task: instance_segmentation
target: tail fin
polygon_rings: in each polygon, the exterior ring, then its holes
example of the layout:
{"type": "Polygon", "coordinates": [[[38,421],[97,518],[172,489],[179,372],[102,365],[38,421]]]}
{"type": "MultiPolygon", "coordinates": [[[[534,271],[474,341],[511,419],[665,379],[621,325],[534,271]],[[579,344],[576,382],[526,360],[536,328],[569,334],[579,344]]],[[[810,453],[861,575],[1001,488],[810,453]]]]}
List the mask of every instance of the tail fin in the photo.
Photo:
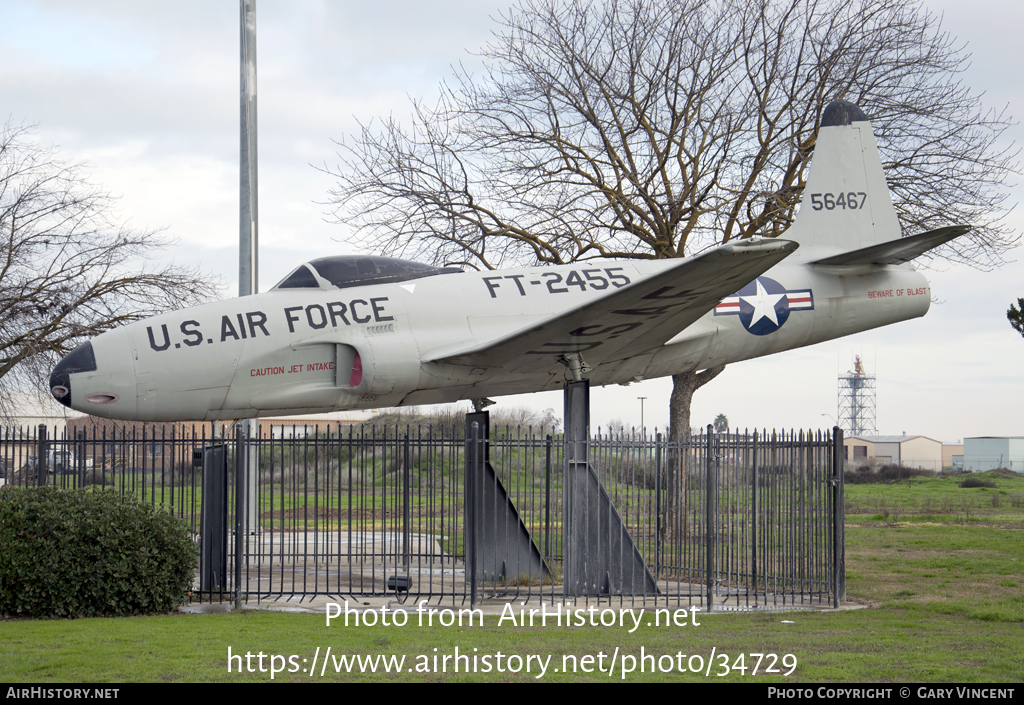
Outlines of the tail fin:
{"type": "Polygon", "coordinates": [[[795,222],[784,236],[800,243],[802,253],[816,257],[870,247],[900,238],[901,230],[885,178],[879,153],[868,118],[857,106],[845,101],[838,100],[828,104],[823,113],[800,209],[795,222]]]}

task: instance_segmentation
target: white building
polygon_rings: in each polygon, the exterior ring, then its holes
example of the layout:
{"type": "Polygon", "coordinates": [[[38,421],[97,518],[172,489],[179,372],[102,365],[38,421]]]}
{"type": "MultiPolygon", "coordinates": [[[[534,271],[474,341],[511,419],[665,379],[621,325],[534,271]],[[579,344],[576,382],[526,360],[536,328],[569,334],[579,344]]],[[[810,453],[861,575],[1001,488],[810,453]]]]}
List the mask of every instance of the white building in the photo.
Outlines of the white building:
{"type": "Polygon", "coordinates": [[[897,436],[850,436],[844,438],[845,461],[851,465],[865,465],[870,464],[885,465],[889,464],[935,471],[941,471],[943,466],[942,442],[920,435],[904,435],[897,436]]]}
{"type": "Polygon", "coordinates": [[[1024,437],[976,437],[964,439],[963,460],[963,470],[976,472],[1002,468],[1007,468],[1019,473],[1024,472],[1024,437]]]}
{"type": "Polygon", "coordinates": [[[69,421],[85,417],[85,415],[69,409],[58,403],[47,393],[16,391],[9,393],[4,406],[4,414],[0,416],[0,464],[8,473],[22,467],[33,457],[38,455],[38,437],[40,425],[46,426],[46,437],[60,439],[66,437],[69,421]]]}

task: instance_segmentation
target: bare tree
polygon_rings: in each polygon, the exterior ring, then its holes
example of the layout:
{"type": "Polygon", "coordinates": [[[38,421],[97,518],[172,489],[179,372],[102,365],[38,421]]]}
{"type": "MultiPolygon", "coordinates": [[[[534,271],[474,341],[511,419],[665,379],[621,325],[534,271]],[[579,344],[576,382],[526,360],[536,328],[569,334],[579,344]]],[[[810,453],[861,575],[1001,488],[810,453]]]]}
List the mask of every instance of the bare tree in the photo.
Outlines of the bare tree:
{"type": "Polygon", "coordinates": [[[619,438],[628,435],[629,431],[621,418],[610,419],[605,427],[609,438],[619,438]]]}
{"type": "MultiPolygon", "coordinates": [[[[970,56],[927,10],[907,0],[719,0],[570,0],[526,0],[502,17],[492,42],[481,51],[487,69],[477,76],[458,68],[434,107],[415,101],[409,125],[392,117],[366,125],[361,134],[343,143],[332,199],[337,219],[353,225],[371,248],[415,258],[487,268],[510,264],[565,263],[599,257],[651,259],[686,256],[709,245],[739,238],[782,235],[793,220],[814,148],[819,115],[828,102],[841,98],[858,104],[871,118],[902,227],[909,234],[953,223],[974,224],[972,234],[944,247],[939,256],[985,267],[997,264],[1016,239],[999,220],[1006,211],[1004,181],[1017,170],[1015,149],[997,146],[1010,118],[987,110],[959,78],[970,56]]],[[[674,375],[669,431],[675,438],[689,435],[689,409],[694,391],[723,371],[719,368],[674,375]]]]}
{"type": "Polygon", "coordinates": [[[111,214],[112,198],[88,182],[82,166],[59,160],[55,148],[40,146],[32,140],[31,129],[7,124],[0,131],[0,405],[14,387],[35,383],[54,362],[88,337],[156,313],[205,301],[216,293],[218,282],[193,270],[174,266],[149,267],[146,262],[163,243],[151,231],[139,231],[113,221],[111,214]]]}

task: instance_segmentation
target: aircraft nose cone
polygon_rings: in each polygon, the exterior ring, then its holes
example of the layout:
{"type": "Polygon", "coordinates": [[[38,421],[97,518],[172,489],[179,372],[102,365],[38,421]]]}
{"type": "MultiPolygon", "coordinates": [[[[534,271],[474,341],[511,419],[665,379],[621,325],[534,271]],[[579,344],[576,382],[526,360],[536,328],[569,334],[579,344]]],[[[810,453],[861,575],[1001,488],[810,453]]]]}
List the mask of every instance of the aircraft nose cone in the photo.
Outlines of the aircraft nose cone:
{"type": "Polygon", "coordinates": [[[59,362],[52,370],[49,381],[49,385],[52,396],[62,404],[70,408],[72,401],[72,391],[70,377],[72,373],[93,371],[97,370],[96,359],[91,342],[86,342],[76,348],[59,362]]]}

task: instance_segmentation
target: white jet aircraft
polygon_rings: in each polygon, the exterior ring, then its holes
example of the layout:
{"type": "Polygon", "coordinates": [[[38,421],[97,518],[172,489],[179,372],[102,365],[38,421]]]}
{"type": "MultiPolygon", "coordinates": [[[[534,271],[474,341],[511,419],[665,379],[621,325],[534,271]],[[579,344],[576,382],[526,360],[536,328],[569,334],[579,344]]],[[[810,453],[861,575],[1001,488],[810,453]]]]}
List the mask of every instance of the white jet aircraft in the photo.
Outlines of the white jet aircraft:
{"type": "Polygon", "coordinates": [[[837,100],[825,109],[801,208],[785,239],[754,239],[730,243],[684,259],[649,261],[589,261],[560,266],[469,272],[380,257],[354,256],[325,257],[303,264],[270,291],[160,315],[103,334],[79,346],[55,366],[50,379],[51,394],[64,405],[99,417],[152,421],[229,419],[448,402],[561,388],[567,379],[585,376],[594,385],[620,384],[711,367],[805,346],[924,315],[931,299],[928,281],[907,262],[970,229],[959,225],[902,238],[869,122],[857,106],[837,100]]]}

